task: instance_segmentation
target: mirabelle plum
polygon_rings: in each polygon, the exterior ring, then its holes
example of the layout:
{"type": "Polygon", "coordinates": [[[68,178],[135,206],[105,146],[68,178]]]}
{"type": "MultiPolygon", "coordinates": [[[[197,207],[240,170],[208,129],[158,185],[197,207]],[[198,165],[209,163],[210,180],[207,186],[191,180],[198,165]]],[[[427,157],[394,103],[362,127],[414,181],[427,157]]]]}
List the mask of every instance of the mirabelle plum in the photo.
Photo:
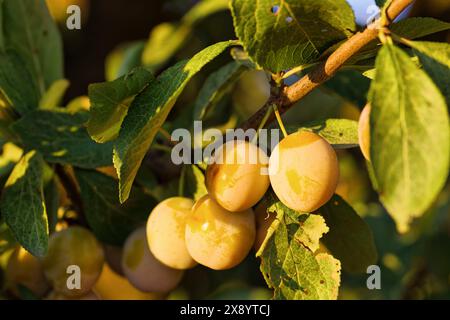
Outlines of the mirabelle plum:
{"type": "Polygon", "coordinates": [[[8,261],[6,272],[6,277],[8,285],[15,295],[19,296],[18,286],[20,285],[29,289],[32,293],[38,297],[42,297],[47,292],[50,287],[45,277],[42,264],[40,260],[32,255],[23,248],[18,246],[13,252],[8,261]]]}
{"type": "Polygon", "coordinates": [[[232,212],[238,212],[246,210],[252,207],[263,197],[270,185],[269,177],[267,174],[268,162],[268,158],[264,151],[254,144],[244,141],[229,141],[217,149],[214,155],[213,163],[209,165],[206,174],[206,185],[210,196],[225,209],[232,212]]]}
{"type": "Polygon", "coordinates": [[[267,236],[268,230],[271,225],[276,217],[276,213],[267,213],[267,207],[265,203],[261,202],[255,209],[256,225],[256,235],[254,247],[257,253],[267,236]]]}
{"type": "Polygon", "coordinates": [[[148,219],[147,226],[147,239],[150,250],[157,259],[164,264],[172,268],[182,270],[192,268],[197,264],[192,258],[187,250],[185,242],[185,234],[186,218],[190,213],[194,203],[191,199],[179,197],[174,197],[165,200],[156,206],[152,211],[148,219]]]}
{"type": "Polygon", "coordinates": [[[44,299],[47,300],[101,300],[95,292],[90,291],[86,294],[82,296],[78,297],[69,297],[55,291],[53,291],[44,299]]]}
{"type": "Polygon", "coordinates": [[[104,261],[104,253],[102,247],[91,232],[84,228],[78,227],[70,227],[59,232],[52,234],[49,240],[49,246],[47,255],[43,260],[44,271],[47,278],[51,283],[55,291],[67,297],[78,297],[86,295],[92,288],[100,275],[104,261]],[[80,279],[81,284],[80,289],[69,289],[67,283],[70,276],[67,272],[69,266],[78,266],[81,272],[80,279]]]}
{"type": "Polygon", "coordinates": [[[239,80],[232,94],[233,107],[245,118],[249,117],[261,108],[266,103],[270,96],[271,88],[268,78],[265,72],[260,70],[252,70],[244,73],[239,80]]]}
{"type": "Polygon", "coordinates": [[[336,189],[339,177],[339,167],[336,153],[329,143],[318,135],[314,133],[306,131],[299,131],[284,138],[275,148],[270,158],[269,168],[271,185],[275,193],[283,204],[292,209],[301,212],[311,212],[319,208],[327,202],[333,195],[336,189]]]}
{"type": "Polygon", "coordinates": [[[125,275],[132,285],[141,291],[148,292],[165,293],[171,291],[178,285],[181,280],[183,275],[183,271],[170,268],[166,266],[157,260],[148,248],[145,226],[133,232],[128,238],[125,243],[123,251],[122,266],[125,275]]]}
{"type": "Polygon", "coordinates": [[[106,263],[105,263],[100,277],[94,287],[94,291],[101,299],[106,300],[150,300],[161,299],[165,297],[160,294],[143,292],[135,288],[126,278],[121,276],[113,271],[111,267],[106,263]]]}
{"type": "Polygon", "coordinates": [[[232,213],[223,208],[209,196],[207,195],[197,201],[193,208],[190,216],[188,217],[186,227],[186,244],[189,252],[194,259],[199,263],[212,269],[219,270],[223,270],[231,268],[242,262],[249,252],[255,240],[255,217],[252,209],[237,213],[232,213]]]}
{"type": "Polygon", "coordinates": [[[359,143],[361,151],[366,160],[370,161],[370,119],[371,105],[367,104],[364,108],[360,115],[358,131],[359,143]]]}

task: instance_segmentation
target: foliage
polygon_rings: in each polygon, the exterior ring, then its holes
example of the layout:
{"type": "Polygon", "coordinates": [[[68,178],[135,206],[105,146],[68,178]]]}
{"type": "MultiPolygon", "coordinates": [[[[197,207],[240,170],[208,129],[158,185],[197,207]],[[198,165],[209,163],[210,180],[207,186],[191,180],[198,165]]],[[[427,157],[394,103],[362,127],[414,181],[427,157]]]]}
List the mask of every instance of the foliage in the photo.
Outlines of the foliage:
{"type": "MultiPolygon", "coordinates": [[[[177,195],[199,200],[208,192],[205,183],[206,158],[194,164],[175,165],[169,160],[174,143],[167,131],[181,127],[192,133],[192,120],[201,120],[222,132],[239,127],[239,121],[244,121],[232,98],[245,70],[264,70],[270,77],[271,97],[266,106],[271,111],[274,104],[282,111],[290,109],[283,120],[289,133],[299,130],[312,131],[326,140],[338,153],[339,158],[350,157],[356,162],[341,179],[340,185],[348,184],[350,193],[361,184],[346,180],[358,177],[367,183],[370,175],[373,189],[367,190],[365,199],[349,200],[344,194],[336,195],[316,212],[301,213],[288,208],[269,190],[262,201],[267,213],[275,217],[256,256],[247,258],[237,269],[217,273],[199,268],[187,272],[185,285],[192,297],[226,297],[234,291],[241,297],[267,297],[267,291],[256,289],[263,281],[254,271],[258,263],[263,278],[276,299],[332,299],[352,297],[350,293],[370,265],[382,264],[393,285],[388,294],[360,293],[365,297],[399,298],[413,281],[400,275],[410,273],[414,277],[425,265],[429,279],[448,279],[448,269],[435,257],[448,253],[449,196],[448,177],[450,159],[449,92],[450,48],[449,43],[431,42],[421,38],[450,29],[450,24],[431,18],[410,18],[394,23],[352,56],[332,78],[298,105],[285,103],[283,97],[292,83],[325,60],[357,32],[353,10],[345,0],[259,0],[201,0],[178,22],[167,22],[154,27],[149,38],[120,46],[107,59],[107,81],[89,85],[89,108],[81,97],[67,106],[64,98],[70,83],[64,78],[62,42],[58,30],[47,9],[45,0],[0,0],[0,180],[2,184],[0,203],[0,257],[19,244],[36,257],[46,256],[49,235],[63,223],[81,224],[90,229],[103,244],[121,246],[130,233],[143,224],[158,201],[177,195]],[[195,32],[218,14],[226,15],[233,24],[214,28],[235,32],[237,38],[213,43],[195,32]],[[370,161],[365,162],[356,150],[359,146],[358,118],[360,109],[367,103],[371,104],[370,122],[370,161]],[[254,281],[249,285],[220,286],[225,279],[254,281]],[[218,286],[208,287],[206,282],[196,287],[189,282],[205,276],[218,286]],[[191,44],[197,53],[183,52],[191,44]],[[180,60],[180,52],[193,57],[180,60]],[[330,95],[334,105],[329,108],[330,95]]],[[[450,288],[437,286],[433,294],[449,296],[450,288]]],[[[376,2],[386,11],[393,0],[376,2]]],[[[260,117],[254,127],[271,126],[260,117]]],[[[201,141],[200,145],[208,149],[211,141],[201,141]]]]}

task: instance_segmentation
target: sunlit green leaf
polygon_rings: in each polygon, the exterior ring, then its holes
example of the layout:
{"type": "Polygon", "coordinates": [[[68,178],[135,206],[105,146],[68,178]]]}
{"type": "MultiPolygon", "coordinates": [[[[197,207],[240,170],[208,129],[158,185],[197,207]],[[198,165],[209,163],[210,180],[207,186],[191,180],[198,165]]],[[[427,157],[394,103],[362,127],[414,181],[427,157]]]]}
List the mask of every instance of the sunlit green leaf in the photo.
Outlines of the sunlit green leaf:
{"type": "Polygon", "coordinates": [[[228,41],[215,44],[205,49],[196,55],[190,61],[183,61],[178,63],[164,72],[141,93],[134,100],[129,109],[124,121],[114,148],[114,164],[118,172],[120,199],[122,203],[127,199],[134,179],[142,161],[156,134],[166,119],[174,104],[189,80],[209,62],[219,55],[227,48],[237,43],[234,41],[228,41]]]}
{"type": "Polygon", "coordinates": [[[53,109],[57,107],[61,107],[62,100],[70,84],[69,80],[61,79],[54,82],[41,98],[39,105],[39,109],[53,109]]]}
{"type": "Polygon", "coordinates": [[[201,90],[200,91],[194,107],[194,120],[202,120],[206,117],[208,113],[232,87],[235,82],[247,67],[237,62],[231,62],[209,76],[206,80],[201,90]]]}
{"type": "Polygon", "coordinates": [[[46,254],[48,246],[48,224],[43,189],[43,174],[44,162],[41,155],[35,151],[31,151],[24,156],[14,168],[3,189],[0,204],[0,210],[5,221],[20,244],[33,255],[41,257],[46,254]]]}
{"type": "Polygon", "coordinates": [[[300,130],[304,130],[311,131],[317,134],[329,142],[334,148],[339,149],[343,149],[356,147],[359,145],[358,138],[358,125],[357,121],[345,119],[327,119],[327,120],[310,123],[300,127],[301,128],[295,128],[291,126],[287,128],[288,132],[292,133],[300,130]]]}
{"type": "Polygon", "coordinates": [[[90,113],[90,118],[87,124],[88,132],[95,141],[102,143],[115,139],[119,133],[120,127],[127,113],[130,104],[136,95],[140,92],[154,79],[152,74],[144,68],[137,68],[126,75],[114,81],[94,84],[89,85],[89,96],[91,104],[90,113]]]}
{"type": "Polygon", "coordinates": [[[448,114],[444,98],[430,78],[414,63],[406,53],[393,45],[384,45],[378,56],[376,66],[377,70],[375,79],[372,83],[370,98],[372,109],[370,122],[371,130],[371,158],[380,196],[382,202],[396,222],[399,231],[404,232],[408,230],[411,220],[422,215],[430,206],[445,183],[448,174],[450,149],[449,144],[450,135],[448,114]]]}
{"type": "Polygon", "coordinates": [[[89,116],[87,112],[70,113],[63,110],[36,110],[29,113],[12,125],[12,127],[26,148],[38,150],[48,162],[72,165],[84,168],[93,168],[111,165],[112,151],[112,143],[98,144],[91,139],[86,131],[85,124],[89,116]]]}
{"type": "Polygon", "coordinates": [[[282,1],[272,0],[249,1],[245,0],[232,0],[231,6],[236,34],[242,42],[245,49],[256,63],[262,67],[273,72],[278,72],[315,61],[328,47],[346,38],[355,27],[354,12],[345,0],[324,0],[320,1],[300,0],[286,0],[282,1]]]}

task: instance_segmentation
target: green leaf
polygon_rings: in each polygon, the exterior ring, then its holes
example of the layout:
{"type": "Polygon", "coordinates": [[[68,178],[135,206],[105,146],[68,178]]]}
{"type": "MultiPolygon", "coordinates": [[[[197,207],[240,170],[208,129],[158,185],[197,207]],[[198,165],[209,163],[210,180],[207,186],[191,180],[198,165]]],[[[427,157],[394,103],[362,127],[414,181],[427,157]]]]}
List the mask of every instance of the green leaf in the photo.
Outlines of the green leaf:
{"type": "Polygon", "coordinates": [[[186,188],[184,196],[194,199],[195,201],[201,198],[205,195],[208,194],[205,183],[205,177],[202,171],[195,165],[191,165],[185,168],[187,169],[186,173],[186,188]]]}
{"type": "Polygon", "coordinates": [[[357,147],[359,146],[358,135],[358,122],[353,120],[343,119],[326,119],[328,120],[319,121],[308,124],[303,126],[299,128],[295,128],[289,127],[287,129],[290,134],[299,130],[305,130],[313,132],[317,134],[326,140],[336,149],[343,149],[357,147]]]}
{"type": "Polygon", "coordinates": [[[397,229],[401,232],[406,232],[412,219],[421,216],[430,206],[445,183],[448,174],[450,149],[449,144],[450,135],[448,114],[444,98],[430,78],[415,64],[405,52],[393,45],[384,45],[377,58],[376,66],[377,70],[375,79],[372,83],[370,98],[372,109],[370,122],[371,130],[371,158],[381,200],[384,205],[397,224],[397,229]]]}
{"type": "MultiPolygon", "coordinates": [[[[420,38],[439,32],[447,30],[450,28],[450,24],[432,18],[414,17],[412,18],[408,18],[392,24],[389,29],[398,36],[408,39],[415,39],[420,38]]],[[[378,39],[373,41],[357,54],[349,59],[346,64],[355,64],[360,61],[374,58],[381,47],[380,41],[378,39]]]]}
{"type": "Polygon", "coordinates": [[[356,27],[353,11],[345,0],[324,0],[320,1],[300,0],[262,0],[258,1],[232,0],[231,6],[236,34],[254,62],[265,69],[274,73],[312,62],[317,60],[321,54],[332,45],[348,37],[356,27]]]}
{"type": "Polygon", "coordinates": [[[50,233],[54,231],[56,227],[58,220],[58,211],[60,203],[60,191],[57,183],[54,177],[44,188],[44,192],[45,204],[47,213],[49,229],[50,233]]]}
{"type": "Polygon", "coordinates": [[[102,143],[115,139],[120,131],[120,127],[128,111],[129,106],[136,95],[140,92],[154,79],[152,74],[144,68],[137,68],[124,76],[111,82],[92,84],[89,87],[89,96],[91,104],[90,113],[90,118],[87,124],[87,129],[92,138],[97,142],[102,143]]]}
{"type": "Polygon", "coordinates": [[[133,182],[140,165],[157,132],[165,121],[173,106],[179,96],[190,79],[208,63],[223,52],[227,48],[233,45],[236,45],[236,41],[228,41],[215,44],[205,49],[196,55],[190,61],[182,61],[178,63],[164,72],[142,92],[137,96],[131,105],[122,125],[119,136],[116,141],[114,149],[114,164],[118,172],[119,180],[119,189],[120,199],[122,203],[127,199],[133,182]]]}
{"type": "Polygon", "coordinates": [[[55,81],[63,78],[63,59],[62,42],[57,28],[47,9],[45,0],[4,0],[2,6],[2,14],[3,36],[1,42],[0,52],[13,52],[19,56],[23,63],[23,68],[30,71],[32,76],[32,82],[42,96],[48,87],[55,81]]]}
{"type": "Polygon", "coordinates": [[[217,12],[222,11],[228,8],[228,0],[203,0],[194,6],[183,18],[180,24],[172,23],[163,23],[155,27],[152,31],[143,52],[142,59],[144,65],[153,71],[157,71],[167,63],[181,48],[191,37],[192,31],[196,24],[205,18],[217,12]]]}
{"type": "Polygon", "coordinates": [[[307,248],[311,251],[314,252],[319,249],[319,241],[325,233],[326,234],[329,230],[329,229],[325,222],[324,218],[319,215],[313,214],[306,214],[300,213],[290,209],[283,204],[279,200],[266,210],[271,213],[276,213],[278,219],[280,214],[287,219],[294,221],[300,225],[301,232],[297,232],[295,238],[303,244],[307,248]]]}
{"type": "Polygon", "coordinates": [[[9,105],[19,114],[24,114],[29,111],[37,108],[40,95],[39,88],[34,84],[31,72],[25,67],[25,63],[19,55],[11,51],[4,53],[0,51],[0,96],[4,96],[7,103],[9,105]]]}
{"type": "Polygon", "coordinates": [[[375,264],[377,260],[377,253],[372,232],[366,222],[355,212],[353,208],[340,197],[335,195],[329,202],[318,210],[317,213],[324,217],[327,225],[330,229],[328,233],[324,235],[322,241],[330,252],[341,261],[343,269],[352,273],[364,273],[369,265],[375,264]]]}
{"type": "Polygon", "coordinates": [[[412,17],[400,21],[391,25],[390,30],[397,35],[409,39],[413,39],[425,37],[425,36],[450,29],[450,23],[444,22],[433,18],[425,17],[412,17]]]}
{"type": "Polygon", "coordinates": [[[112,149],[112,144],[96,144],[89,136],[84,125],[90,115],[86,112],[70,113],[63,110],[36,110],[29,113],[12,125],[12,129],[20,137],[25,148],[38,150],[48,162],[78,166],[82,168],[94,168],[111,165],[112,149]]]}
{"type": "Polygon", "coordinates": [[[81,192],[80,192],[87,221],[97,238],[101,241],[113,245],[122,245],[130,233],[138,227],[145,223],[151,211],[156,204],[156,200],[152,197],[144,193],[139,188],[133,188],[129,199],[126,204],[122,205],[119,202],[117,196],[118,189],[116,180],[99,172],[76,169],[75,174],[79,184],[81,192]]]}
{"type": "Polygon", "coordinates": [[[325,86],[333,91],[343,98],[361,108],[367,103],[367,96],[370,86],[370,81],[363,76],[359,72],[352,70],[348,70],[339,72],[331,79],[325,83],[325,86]]]}
{"type": "Polygon", "coordinates": [[[105,76],[107,81],[112,81],[116,79],[125,75],[130,72],[135,68],[141,65],[142,56],[145,45],[145,42],[141,41],[137,41],[123,45],[122,45],[117,48],[107,56],[105,64],[105,76]]]}
{"type": "Polygon", "coordinates": [[[318,249],[319,239],[328,229],[322,217],[317,215],[309,214],[301,214],[287,208],[278,201],[268,209],[277,213],[277,217],[272,226],[271,234],[265,241],[265,246],[261,255],[261,270],[269,286],[275,290],[274,298],[291,300],[304,299],[337,299],[340,282],[340,263],[329,254],[321,253],[315,255],[313,249],[318,249]]]}
{"type": "Polygon", "coordinates": [[[238,80],[240,76],[247,68],[243,65],[237,62],[231,62],[210,75],[206,80],[196,100],[194,108],[194,120],[204,120],[208,113],[223,97],[226,94],[230,91],[234,83],[238,80]]]}
{"type": "Polygon", "coordinates": [[[412,47],[416,51],[420,52],[435,60],[441,64],[450,68],[450,44],[446,43],[430,42],[408,41],[408,45],[412,47]]]}
{"type": "Polygon", "coordinates": [[[407,43],[412,47],[414,52],[418,57],[423,67],[427,73],[439,88],[446,99],[447,105],[450,108],[450,45],[447,43],[425,42],[419,42],[416,41],[407,43]]]}
{"type": "Polygon", "coordinates": [[[18,242],[28,251],[36,256],[41,257],[46,254],[48,246],[48,224],[43,189],[43,174],[44,162],[41,155],[35,151],[31,151],[24,156],[14,168],[3,189],[0,204],[0,210],[5,221],[11,230],[18,242]]]}
{"type": "Polygon", "coordinates": [[[11,230],[6,223],[4,223],[1,219],[0,222],[0,255],[11,249],[12,249],[17,246],[17,242],[13,235],[11,230]]]}
{"type": "Polygon", "coordinates": [[[39,105],[39,109],[53,109],[60,106],[64,95],[70,84],[69,80],[61,79],[54,82],[47,91],[41,98],[39,105]]]}

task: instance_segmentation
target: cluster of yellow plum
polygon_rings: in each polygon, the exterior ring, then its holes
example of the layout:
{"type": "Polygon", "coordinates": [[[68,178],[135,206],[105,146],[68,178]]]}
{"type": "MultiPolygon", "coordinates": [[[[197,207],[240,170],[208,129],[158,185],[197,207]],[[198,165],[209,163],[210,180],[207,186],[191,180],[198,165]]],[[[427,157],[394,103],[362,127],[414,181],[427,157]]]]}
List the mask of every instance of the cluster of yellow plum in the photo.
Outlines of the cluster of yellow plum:
{"type": "Polygon", "coordinates": [[[21,296],[19,288],[24,287],[37,297],[52,300],[146,300],[161,299],[178,284],[181,274],[164,266],[153,257],[147,248],[144,229],[139,229],[131,235],[123,249],[107,246],[102,246],[90,231],[82,227],[74,226],[62,230],[51,235],[47,255],[41,259],[34,257],[24,249],[20,247],[14,250],[9,259],[6,270],[7,285],[12,293],[17,296],[21,296]],[[73,274],[72,265],[79,269],[79,284],[74,286],[69,285],[73,274]],[[138,278],[142,273],[141,269],[143,265],[146,266],[148,274],[142,279],[138,278]],[[140,240],[142,245],[138,246],[140,240]]]}
{"type": "Polygon", "coordinates": [[[90,231],[81,227],[69,227],[50,235],[48,255],[42,259],[37,259],[21,248],[16,250],[9,261],[8,277],[14,293],[19,285],[25,286],[38,296],[45,296],[49,299],[150,299],[161,298],[177,287],[183,276],[184,271],[200,264],[215,270],[224,270],[234,267],[242,262],[253,247],[257,250],[265,239],[267,230],[275,218],[274,214],[268,215],[265,204],[261,200],[271,185],[278,198],[288,207],[301,212],[311,212],[321,207],[332,197],[338,183],[339,171],[336,153],[327,141],[316,134],[308,131],[299,131],[284,138],[275,148],[269,158],[265,152],[255,144],[245,141],[235,141],[227,142],[217,149],[207,170],[205,179],[208,194],[196,201],[182,197],[175,197],[164,200],[153,209],[148,218],[147,224],[131,233],[121,249],[100,244],[90,231]],[[78,266],[81,273],[80,288],[68,288],[68,266],[78,266]]]}
{"type": "Polygon", "coordinates": [[[153,256],[163,264],[176,270],[190,269],[198,263],[215,270],[222,270],[232,268],[243,261],[253,246],[257,250],[265,238],[268,229],[274,219],[274,215],[267,215],[265,206],[260,202],[270,186],[285,205],[294,210],[305,212],[310,212],[319,208],[329,200],[335,192],[339,176],[338,160],[335,152],[329,143],[315,133],[301,130],[284,138],[273,151],[271,157],[255,144],[245,141],[229,141],[217,149],[206,172],[206,185],[208,194],[195,202],[185,198],[171,198],[160,203],[150,215],[147,225],[147,237],[149,249],[153,256]]]}

